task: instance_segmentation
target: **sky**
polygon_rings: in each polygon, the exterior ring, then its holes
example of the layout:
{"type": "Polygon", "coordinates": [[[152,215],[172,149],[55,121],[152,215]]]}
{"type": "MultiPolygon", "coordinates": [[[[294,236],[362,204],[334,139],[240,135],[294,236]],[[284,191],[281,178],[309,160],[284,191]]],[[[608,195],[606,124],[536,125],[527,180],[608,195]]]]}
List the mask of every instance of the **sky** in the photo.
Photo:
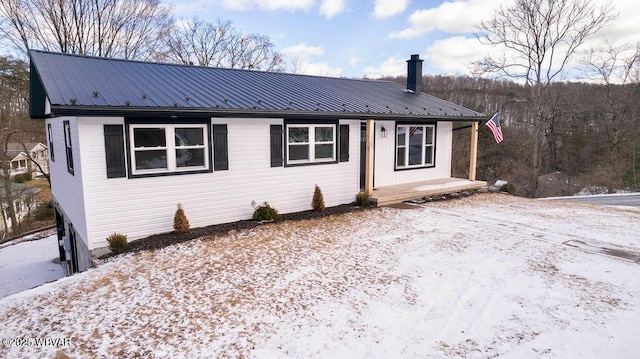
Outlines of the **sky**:
{"type": "MultiPolygon", "coordinates": [[[[257,33],[269,36],[278,51],[285,55],[288,71],[295,72],[315,75],[339,77],[373,77],[406,75],[406,61],[413,54],[419,54],[424,61],[423,74],[443,74],[466,75],[471,74],[471,63],[484,57],[489,53],[498,55],[500,51],[481,44],[473,34],[480,21],[489,20],[500,5],[507,6],[514,0],[468,0],[446,1],[423,0],[181,0],[167,0],[174,8],[177,17],[196,17],[212,21],[218,18],[231,21],[238,30],[248,33],[257,33]]],[[[636,43],[640,38],[640,27],[637,22],[640,11],[640,2],[633,0],[612,1],[620,17],[585,45],[585,49],[607,40],[617,43],[628,42],[636,43]]],[[[600,5],[608,0],[593,0],[600,5]]]]}

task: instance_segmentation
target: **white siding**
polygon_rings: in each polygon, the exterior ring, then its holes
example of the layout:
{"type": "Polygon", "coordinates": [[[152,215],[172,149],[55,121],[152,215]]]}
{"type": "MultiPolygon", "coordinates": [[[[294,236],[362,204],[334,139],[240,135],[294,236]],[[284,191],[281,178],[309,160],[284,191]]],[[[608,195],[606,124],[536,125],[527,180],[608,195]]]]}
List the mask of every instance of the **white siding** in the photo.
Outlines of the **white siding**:
{"type": "MultiPolygon", "coordinates": [[[[283,124],[282,119],[213,119],[212,123],[228,124],[229,170],[210,173],[141,178],[117,178],[107,179],[106,172],[103,124],[124,124],[123,118],[79,118],[82,139],[82,163],[90,243],[88,248],[93,249],[106,246],[106,237],[114,231],[125,233],[131,241],[155,233],[173,231],[173,219],[178,203],[182,204],[192,228],[252,218],[252,202],[261,203],[266,200],[283,214],[310,209],[315,183],[322,189],[326,206],[332,206],[352,202],[359,189],[359,121],[341,121],[342,124],[350,124],[350,158],[348,162],[298,167],[270,167],[270,124],[283,124]]],[[[56,160],[60,156],[56,146],[56,160]]]]}
{"type": "Polygon", "coordinates": [[[429,180],[443,178],[447,178],[451,176],[452,132],[452,122],[437,122],[436,140],[435,167],[421,169],[399,170],[395,170],[395,130],[396,126],[394,121],[376,121],[375,128],[375,154],[374,177],[374,188],[384,186],[429,180]],[[381,131],[382,126],[386,129],[387,134],[387,138],[382,138],[381,131]]]}
{"type": "Polygon", "coordinates": [[[55,161],[49,161],[53,197],[62,209],[66,221],[73,224],[77,236],[88,245],[87,240],[87,229],[85,217],[85,209],[83,179],[83,173],[84,167],[80,157],[83,151],[78,129],[78,123],[76,117],[59,117],[46,120],[46,123],[51,125],[53,140],[53,148],[55,155],[55,161]],[[63,121],[69,121],[70,127],[73,156],[74,174],[69,173],[67,169],[67,164],[65,143],[63,125],[63,121]]]}

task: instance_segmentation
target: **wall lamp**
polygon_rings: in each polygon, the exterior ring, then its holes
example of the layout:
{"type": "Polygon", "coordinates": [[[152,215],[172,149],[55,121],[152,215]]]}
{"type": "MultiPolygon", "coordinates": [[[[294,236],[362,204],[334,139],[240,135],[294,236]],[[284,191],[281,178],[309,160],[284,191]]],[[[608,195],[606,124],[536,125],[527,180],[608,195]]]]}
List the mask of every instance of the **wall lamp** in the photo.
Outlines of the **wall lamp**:
{"type": "Polygon", "coordinates": [[[385,127],[383,127],[382,126],[381,131],[382,138],[387,138],[387,131],[385,127]]]}

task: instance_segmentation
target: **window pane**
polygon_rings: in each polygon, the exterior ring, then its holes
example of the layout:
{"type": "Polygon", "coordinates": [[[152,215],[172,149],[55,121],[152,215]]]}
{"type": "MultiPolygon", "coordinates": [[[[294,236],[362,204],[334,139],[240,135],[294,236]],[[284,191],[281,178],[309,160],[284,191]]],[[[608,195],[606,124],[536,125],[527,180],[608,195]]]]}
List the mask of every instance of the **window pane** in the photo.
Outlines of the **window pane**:
{"type": "Polygon", "coordinates": [[[136,148],[147,147],[166,147],[165,128],[134,128],[134,145],[136,148]]]}
{"type": "Polygon", "coordinates": [[[409,165],[419,165],[423,163],[422,154],[423,131],[423,127],[412,126],[410,127],[409,142],[409,165]]]}
{"type": "Polygon", "coordinates": [[[175,142],[176,146],[185,146],[204,145],[203,128],[175,128],[175,142]]]}
{"type": "Polygon", "coordinates": [[[152,169],[167,168],[166,150],[152,150],[150,151],[136,151],[135,154],[136,169],[141,170],[148,169],[152,169]]]}
{"type": "Polygon", "coordinates": [[[433,157],[432,159],[433,153],[433,147],[431,146],[425,146],[425,164],[432,165],[433,163],[433,157]]]}
{"type": "Polygon", "coordinates": [[[315,130],[315,141],[318,142],[332,142],[333,140],[333,127],[316,127],[315,130]]]}
{"type": "Polygon", "coordinates": [[[403,148],[397,148],[397,155],[396,166],[399,167],[404,167],[405,165],[405,152],[406,148],[402,147],[403,148]]]}
{"type": "Polygon", "coordinates": [[[406,127],[398,127],[397,130],[397,145],[400,146],[405,146],[406,131],[406,127]]]}
{"type": "Polygon", "coordinates": [[[289,145],[289,159],[292,160],[304,160],[309,159],[309,145],[289,145]]]}
{"type": "Polygon", "coordinates": [[[176,149],[176,163],[177,167],[205,166],[205,160],[204,149],[176,149]]]}
{"type": "Polygon", "coordinates": [[[304,143],[309,142],[309,128],[305,127],[289,127],[288,131],[289,135],[289,143],[304,143]]]}
{"type": "Polygon", "coordinates": [[[315,157],[316,159],[320,159],[333,158],[333,144],[317,144],[319,145],[315,145],[315,157]]]}
{"type": "MultiPolygon", "coordinates": [[[[433,144],[434,127],[426,127],[426,133],[425,140],[425,144],[429,145],[433,144]]],[[[428,155],[427,158],[429,158],[428,155]]]]}

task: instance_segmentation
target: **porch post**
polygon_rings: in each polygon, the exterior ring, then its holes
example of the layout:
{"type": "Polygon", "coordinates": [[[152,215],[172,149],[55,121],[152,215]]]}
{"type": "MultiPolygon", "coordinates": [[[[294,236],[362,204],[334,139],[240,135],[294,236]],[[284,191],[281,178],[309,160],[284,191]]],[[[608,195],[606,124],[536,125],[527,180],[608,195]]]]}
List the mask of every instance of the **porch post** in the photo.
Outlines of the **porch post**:
{"type": "Polygon", "coordinates": [[[374,119],[368,119],[366,125],[366,151],[365,174],[365,192],[367,195],[371,195],[373,191],[373,178],[374,170],[373,172],[374,158],[374,145],[375,123],[374,119]]]}
{"type": "Polygon", "coordinates": [[[471,135],[470,154],[469,181],[475,181],[476,179],[477,156],[478,142],[478,122],[473,122],[471,128],[471,135]]]}

